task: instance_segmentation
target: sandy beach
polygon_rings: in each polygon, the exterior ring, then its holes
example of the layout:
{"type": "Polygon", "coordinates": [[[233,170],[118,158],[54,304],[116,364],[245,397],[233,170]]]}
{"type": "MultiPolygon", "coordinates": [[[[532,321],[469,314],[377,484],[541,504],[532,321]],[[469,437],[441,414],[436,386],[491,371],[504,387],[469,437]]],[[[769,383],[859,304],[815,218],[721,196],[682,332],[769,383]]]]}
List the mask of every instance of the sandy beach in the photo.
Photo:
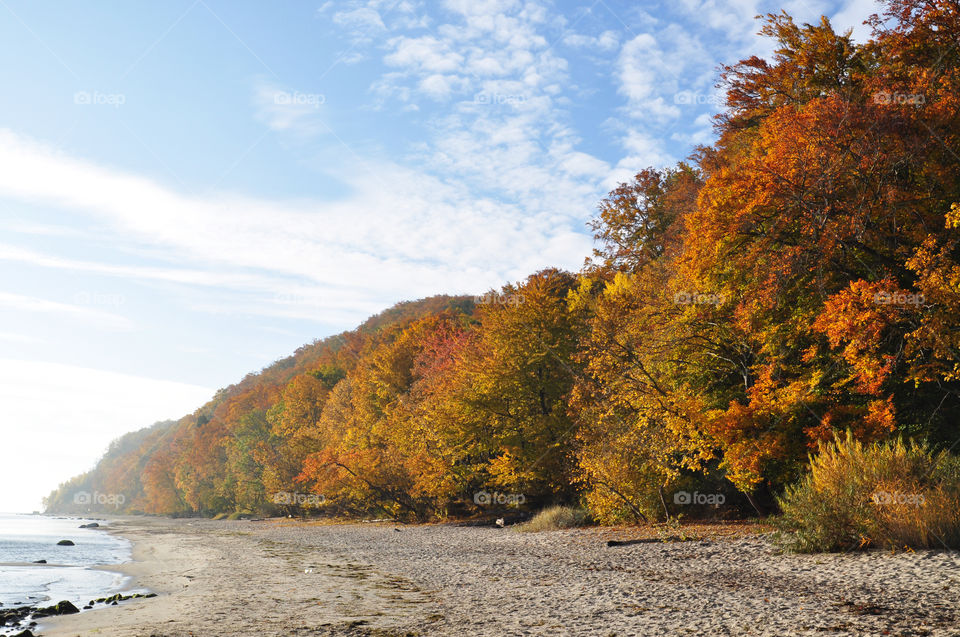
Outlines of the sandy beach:
{"type": "Polygon", "coordinates": [[[113,530],[134,542],[134,562],[119,568],[160,597],[46,621],[38,633],[51,637],[98,635],[175,637],[191,635],[617,635],[960,635],[960,553],[943,551],[810,555],[780,554],[765,535],[734,528],[704,535],[696,541],[661,542],[643,529],[588,529],[527,534],[494,528],[442,525],[400,526],[377,524],[308,525],[283,521],[219,521],[134,518],[113,522],[113,530]],[[606,546],[609,539],[640,540],[623,546],[606,546]]]}

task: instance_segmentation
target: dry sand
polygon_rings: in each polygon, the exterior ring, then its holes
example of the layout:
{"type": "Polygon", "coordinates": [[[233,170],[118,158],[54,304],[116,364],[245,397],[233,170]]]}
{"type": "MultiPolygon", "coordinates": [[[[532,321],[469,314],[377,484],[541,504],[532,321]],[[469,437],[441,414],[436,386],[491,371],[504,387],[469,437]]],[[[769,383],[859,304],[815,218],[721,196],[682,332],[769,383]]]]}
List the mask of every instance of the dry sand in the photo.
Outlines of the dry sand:
{"type": "Polygon", "coordinates": [[[779,555],[766,536],[740,532],[699,541],[638,543],[608,548],[605,540],[644,531],[627,529],[594,529],[526,534],[492,528],[363,524],[304,525],[279,522],[137,519],[114,522],[115,531],[135,542],[134,561],[121,569],[161,596],[44,622],[39,633],[46,636],[103,635],[113,636],[356,635],[749,635],[960,635],[960,553],[943,551],[814,555],[779,555]]]}

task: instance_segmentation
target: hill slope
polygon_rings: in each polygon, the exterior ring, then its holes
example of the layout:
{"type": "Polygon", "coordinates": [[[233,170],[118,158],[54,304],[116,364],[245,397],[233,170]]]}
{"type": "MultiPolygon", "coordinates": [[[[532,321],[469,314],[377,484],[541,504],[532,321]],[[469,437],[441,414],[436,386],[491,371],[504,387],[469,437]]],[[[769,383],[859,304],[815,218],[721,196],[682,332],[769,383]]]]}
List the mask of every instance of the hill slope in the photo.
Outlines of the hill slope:
{"type": "MultiPolygon", "coordinates": [[[[301,347],[294,353],[218,392],[210,401],[178,421],[165,421],[125,435],[114,441],[93,469],[62,484],[45,499],[46,511],[58,513],[117,512],[141,512],[171,514],[211,513],[234,510],[237,504],[226,485],[191,484],[191,479],[210,473],[229,474],[223,452],[233,432],[242,429],[245,423],[278,406],[286,386],[298,377],[316,378],[324,386],[332,388],[356,366],[359,352],[423,317],[447,313],[469,316],[473,309],[473,297],[440,295],[416,301],[402,302],[367,320],[355,330],[319,340],[301,347]],[[200,444],[190,456],[190,461],[185,460],[184,451],[200,444]]],[[[260,445],[277,444],[277,437],[264,430],[260,445]]]]}

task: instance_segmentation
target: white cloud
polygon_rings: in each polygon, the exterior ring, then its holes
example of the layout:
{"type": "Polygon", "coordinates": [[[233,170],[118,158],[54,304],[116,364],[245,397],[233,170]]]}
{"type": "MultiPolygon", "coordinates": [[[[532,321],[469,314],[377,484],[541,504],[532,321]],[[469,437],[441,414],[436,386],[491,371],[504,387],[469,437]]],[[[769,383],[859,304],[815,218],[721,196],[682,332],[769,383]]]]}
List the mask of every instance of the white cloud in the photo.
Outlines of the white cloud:
{"type": "Polygon", "coordinates": [[[33,344],[42,343],[43,341],[35,337],[18,333],[0,331],[0,341],[11,343],[26,344],[33,344]]]}
{"type": "Polygon", "coordinates": [[[844,6],[832,16],[831,21],[834,29],[842,33],[848,29],[852,29],[854,39],[862,44],[871,36],[871,28],[863,23],[870,15],[881,13],[881,7],[876,0],[848,0],[844,6]]]}
{"type": "Polygon", "coordinates": [[[713,140],[715,135],[713,130],[714,122],[713,117],[708,113],[703,113],[696,117],[691,128],[685,132],[678,131],[672,134],[672,138],[682,142],[682,143],[691,148],[700,145],[709,145],[713,140]]]}
{"type": "Polygon", "coordinates": [[[424,36],[415,38],[404,37],[395,39],[390,43],[394,51],[383,58],[388,66],[402,67],[417,71],[433,73],[449,73],[459,70],[464,59],[462,55],[453,51],[448,43],[431,36],[424,36]]]}
{"type": "Polygon", "coordinates": [[[23,263],[38,267],[87,272],[132,279],[162,281],[192,285],[225,287],[237,289],[274,290],[278,284],[275,280],[261,276],[227,273],[220,273],[208,270],[117,265],[63,258],[49,255],[7,244],[0,244],[0,261],[7,261],[23,263]]]}
{"type": "Polygon", "coordinates": [[[662,121],[677,117],[680,113],[674,98],[679,89],[678,82],[683,72],[685,61],[689,59],[686,52],[678,50],[689,45],[688,35],[678,27],[672,26],[660,32],[659,40],[649,33],[640,34],[625,43],[617,60],[617,72],[620,83],[619,92],[627,98],[627,108],[630,116],[637,119],[662,121]],[[663,50],[659,42],[670,42],[675,50],[668,52],[663,50]]]}
{"type": "Polygon", "coordinates": [[[75,236],[82,234],[75,228],[71,227],[20,221],[10,221],[6,222],[0,222],[0,226],[6,231],[21,234],[40,236],[60,237],[75,236]]]}
{"type": "Polygon", "coordinates": [[[598,52],[610,52],[616,50],[619,45],[619,36],[615,31],[607,30],[597,36],[593,36],[576,33],[571,33],[563,38],[564,44],[574,47],[589,49],[598,52]]]}
{"type": "Polygon", "coordinates": [[[5,292],[0,292],[0,307],[19,312],[38,314],[49,314],[80,321],[112,330],[126,330],[133,329],[133,323],[126,318],[120,315],[76,304],[65,303],[5,292]]]}
{"type": "MultiPolygon", "coordinates": [[[[469,189],[515,203],[518,211],[525,211],[526,223],[546,223],[547,215],[558,215],[582,225],[601,194],[598,187],[611,172],[608,163],[576,148],[578,141],[570,128],[568,115],[561,107],[564,89],[570,87],[568,61],[553,51],[544,32],[555,27],[552,14],[536,3],[492,0],[485,2],[449,1],[444,6],[452,13],[427,36],[398,36],[387,41],[384,61],[392,70],[373,85],[380,98],[415,104],[420,97],[453,102],[453,107],[431,120],[432,135],[418,146],[414,159],[422,161],[431,173],[454,177],[469,189]]],[[[594,40],[608,48],[617,40],[613,32],[604,32],[594,40]]]]}
{"type": "Polygon", "coordinates": [[[0,466],[0,481],[5,487],[0,493],[0,511],[28,511],[40,509],[40,500],[61,482],[91,468],[94,462],[106,449],[111,440],[125,432],[168,418],[177,418],[192,411],[212,396],[212,389],[192,385],[139,377],[55,363],[0,359],[0,401],[4,406],[4,427],[2,431],[5,449],[17,451],[7,454],[0,466]]]}
{"type": "Polygon", "coordinates": [[[401,29],[429,28],[430,18],[427,14],[417,15],[418,3],[392,0],[344,0],[338,3],[326,2],[317,11],[317,15],[322,18],[331,10],[339,8],[331,13],[330,20],[354,45],[369,45],[386,32],[401,29]]]}
{"type": "Polygon", "coordinates": [[[593,181],[599,176],[609,173],[609,164],[593,156],[583,152],[575,151],[566,144],[562,144],[551,150],[551,154],[557,157],[557,166],[564,173],[575,178],[586,178],[593,181]]]}
{"type": "Polygon", "coordinates": [[[676,158],[672,156],[663,149],[663,142],[660,137],[631,127],[623,138],[622,143],[628,154],[620,160],[604,184],[604,188],[608,191],[613,189],[621,183],[630,181],[639,170],[648,167],[664,167],[676,163],[676,158]]]}
{"type": "Polygon", "coordinates": [[[550,51],[547,39],[537,30],[544,27],[547,14],[544,9],[535,3],[493,2],[447,2],[445,7],[453,13],[451,20],[437,26],[430,35],[411,36],[403,35],[392,38],[387,42],[384,63],[400,71],[385,77],[375,85],[379,93],[410,98],[409,93],[402,93],[398,86],[409,77],[419,77],[419,88],[435,98],[434,86],[422,78],[443,73],[448,84],[456,83],[460,92],[471,95],[487,80],[514,78],[523,82],[528,90],[540,91],[546,85],[563,78],[567,62],[550,51]]]}
{"type": "MultiPolygon", "coordinates": [[[[737,43],[751,39],[758,26],[755,16],[765,13],[758,0],[679,0],[678,6],[686,11],[687,17],[694,22],[713,30],[722,35],[725,40],[730,43],[737,43]]],[[[811,0],[799,0],[804,3],[811,0]]]]}
{"type": "Polygon", "coordinates": [[[458,78],[454,76],[446,76],[438,73],[430,75],[422,79],[419,84],[419,89],[430,97],[439,100],[443,100],[451,96],[455,85],[459,84],[458,78]]]}
{"type": "Polygon", "coordinates": [[[361,7],[348,11],[342,11],[338,12],[333,15],[333,22],[342,27],[355,29],[366,32],[386,31],[386,28],[378,11],[368,7],[361,7]]]}
{"type": "MultiPolygon", "coordinates": [[[[116,269],[87,263],[83,267],[108,274],[182,280],[186,283],[257,287],[261,276],[288,282],[277,290],[285,294],[299,294],[293,284],[309,289],[319,309],[309,303],[285,304],[269,298],[261,313],[272,314],[284,310],[322,320],[350,311],[354,320],[391,302],[443,292],[475,292],[552,264],[575,268],[591,246],[578,216],[589,210],[573,199],[593,198],[591,185],[551,183],[551,172],[527,165],[524,157],[511,158],[508,143],[524,139],[523,126],[532,126],[531,119],[513,129],[491,130],[489,136],[504,145],[500,158],[518,169],[510,185],[525,199],[509,204],[478,196],[456,178],[449,182],[389,163],[365,164],[343,161],[340,176],[354,192],[339,201],[274,201],[218,194],[207,197],[181,195],[144,178],[79,160],[8,131],[0,131],[0,196],[61,208],[71,214],[95,218],[119,235],[156,248],[172,262],[193,262],[201,270],[219,273],[203,275],[184,268],[138,268],[116,269]],[[567,214],[565,223],[557,223],[556,214],[567,214]],[[537,202],[539,195],[550,190],[552,194],[537,202]]],[[[7,251],[7,256],[44,262],[41,254],[7,251]]],[[[536,146],[528,146],[522,153],[536,154],[536,146]]],[[[47,260],[50,268],[69,265],[47,260]]]]}

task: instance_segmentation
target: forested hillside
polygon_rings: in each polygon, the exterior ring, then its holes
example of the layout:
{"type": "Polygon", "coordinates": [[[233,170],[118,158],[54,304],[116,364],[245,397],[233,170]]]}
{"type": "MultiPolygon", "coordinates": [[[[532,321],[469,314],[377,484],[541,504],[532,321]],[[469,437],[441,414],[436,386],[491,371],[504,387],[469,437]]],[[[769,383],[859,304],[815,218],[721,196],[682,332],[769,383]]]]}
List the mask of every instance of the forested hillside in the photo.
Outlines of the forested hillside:
{"type": "Polygon", "coordinates": [[[192,415],[120,438],[94,470],[63,485],[48,500],[50,510],[70,510],[76,490],[125,495],[121,509],[153,513],[292,512],[305,509],[426,519],[473,513],[488,506],[534,506],[551,502],[582,502],[601,521],[662,517],[678,507],[670,492],[697,489],[740,497],[766,512],[775,494],[801,476],[817,443],[847,429],[864,442],[903,435],[949,449],[960,437],[960,262],[960,9],[954,4],[892,0],[867,43],[857,44],[826,22],[797,26],[786,14],[768,16],[762,31],[778,44],[772,61],[753,57],[722,69],[727,106],[716,122],[718,140],[675,167],[645,169],[604,198],[592,225],[598,248],[578,274],[548,269],[474,299],[440,297],[399,305],[350,332],[322,340],[223,391],[192,415]]]}

